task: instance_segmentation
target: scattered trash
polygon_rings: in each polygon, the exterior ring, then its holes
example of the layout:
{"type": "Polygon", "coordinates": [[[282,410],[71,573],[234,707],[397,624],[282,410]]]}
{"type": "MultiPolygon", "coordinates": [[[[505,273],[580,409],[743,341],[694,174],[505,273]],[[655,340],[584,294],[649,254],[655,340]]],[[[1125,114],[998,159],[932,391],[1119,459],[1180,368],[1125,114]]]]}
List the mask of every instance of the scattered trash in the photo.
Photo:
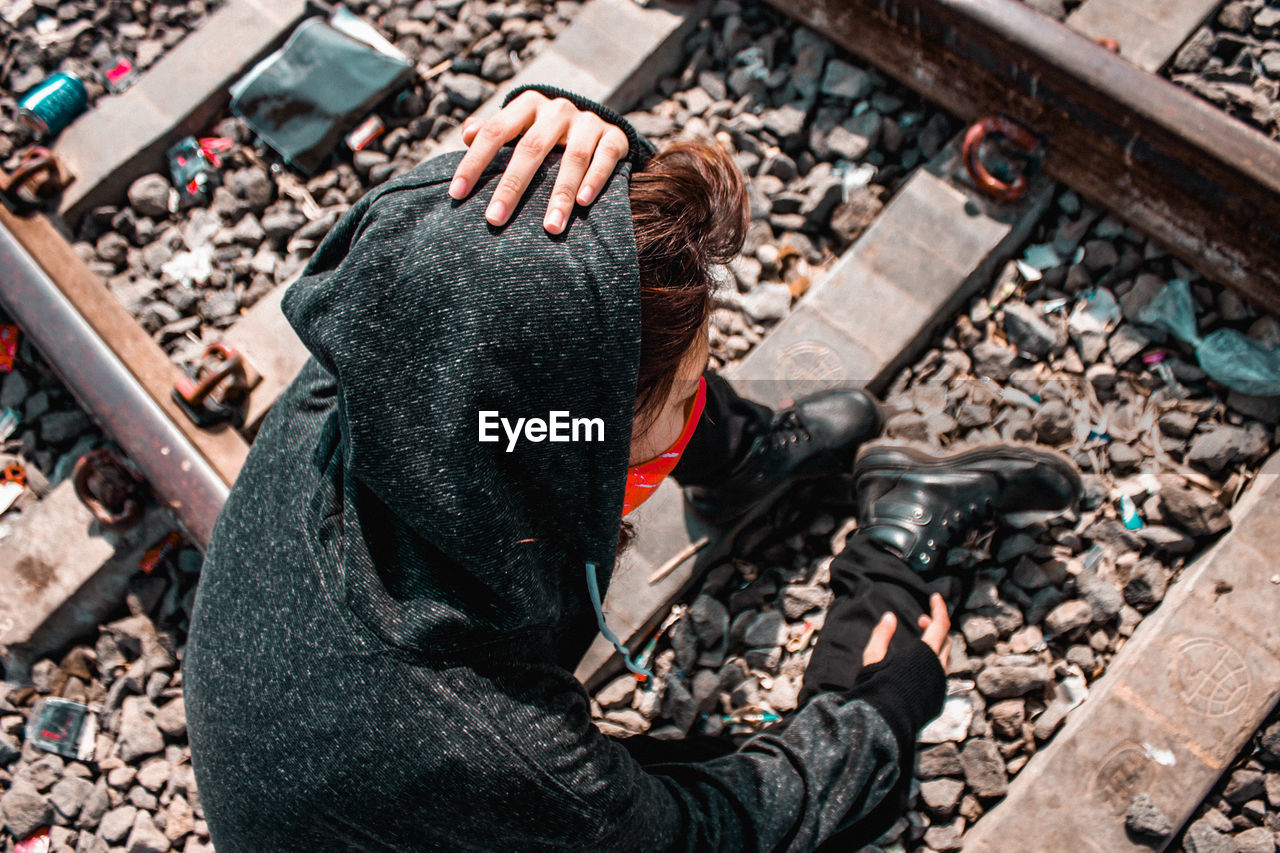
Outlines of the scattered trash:
{"type": "Polygon", "coordinates": [[[378,115],[372,114],[363,121],[345,138],[345,143],[352,152],[363,150],[385,131],[385,124],[378,115]]]}
{"type": "Polygon", "coordinates": [[[1023,261],[1033,269],[1040,272],[1060,266],[1064,261],[1051,244],[1037,244],[1028,247],[1023,254],[1023,261]]]}
{"type": "Polygon", "coordinates": [[[0,373],[8,373],[12,372],[16,359],[19,342],[19,328],[14,325],[0,325],[0,373]]]}
{"type": "Polygon", "coordinates": [[[960,742],[967,736],[974,714],[974,707],[970,695],[976,686],[973,681],[961,679],[949,679],[948,684],[948,691],[941,714],[925,726],[917,739],[920,743],[936,744],[951,741],[960,742]]]}
{"type": "Polygon", "coordinates": [[[161,266],[162,273],[187,286],[202,284],[208,280],[213,272],[213,246],[203,246],[195,250],[176,253],[173,258],[161,266]]]}
{"type": "Polygon", "coordinates": [[[1142,358],[1143,362],[1161,379],[1166,388],[1175,399],[1185,399],[1188,395],[1188,391],[1177,379],[1171,368],[1165,361],[1168,353],[1163,350],[1159,350],[1145,354],[1142,358]]]}
{"type": "MultiPolygon", "coordinates": [[[[180,209],[198,204],[203,205],[209,202],[213,188],[219,184],[221,179],[214,160],[222,141],[211,137],[209,148],[192,136],[188,136],[175,143],[166,154],[171,178],[179,193],[180,209]]],[[[231,140],[226,140],[229,149],[231,140]]]]}
{"type": "Polygon", "coordinates": [[[1064,309],[1069,302],[1069,298],[1064,297],[1045,301],[1041,308],[1042,313],[1048,314],[1057,312],[1064,309]]]}
{"type": "Polygon", "coordinates": [[[38,829],[17,844],[14,848],[14,853],[48,853],[52,848],[52,841],[50,833],[50,828],[46,826],[38,829]]]}
{"type": "Polygon", "coordinates": [[[1138,512],[1136,505],[1129,495],[1125,494],[1120,497],[1118,504],[1118,508],[1122,522],[1125,528],[1129,530],[1140,530],[1144,528],[1145,524],[1138,512]]]}
{"type": "Polygon", "coordinates": [[[23,95],[18,101],[17,121],[30,130],[37,140],[45,140],[55,137],[86,109],[88,104],[88,94],[83,82],[75,75],[65,72],[59,72],[52,75],[23,95]]]}
{"type": "Polygon", "coordinates": [[[870,163],[863,163],[855,165],[847,161],[839,161],[834,170],[834,174],[840,177],[842,181],[842,187],[843,201],[848,203],[857,191],[869,185],[878,173],[877,167],[870,163]]]}
{"type": "Polygon", "coordinates": [[[1082,295],[1069,317],[1068,322],[1071,329],[1079,334],[1090,333],[1106,334],[1120,321],[1122,314],[1119,304],[1109,289],[1098,287],[1082,295]]]}
{"type": "Polygon", "coordinates": [[[745,726],[766,725],[771,723],[778,722],[782,719],[780,715],[769,711],[751,710],[742,710],[732,714],[722,715],[721,719],[726,725],[745,726]]]}
{"type": "Polygon", "coordinates": [[[6,408],[0,412],[0,441],[7,440],[15,431],[17,427],[21,422],[21,414],[16,409],[6,408]]]}
{"type": "Polygon", "coordinates": [[[139,567],[145,574],[150,575],[160,566],[176,554],[182,543],[181,535],[176,531],[171,531],[157,543],[146,550],[140,560],[139,567]]]}
{"type": "Polygon", "coordinates": [[[123,56],[118,57],[114,66],[106,70],[103,74],[108,90],[114,94],[119,94],[133,84],[138,76],[137,70],[131,60],[123,56]]]}
{"type": "Polygon", "coordinates": [[[1170,280],[1139,315],[1139,322],[1162,329],[1194,347],[1195,356],[1200,366],[1212,379],[1237,392],[1257,396],[1280,396],[1280,349],[1229,328],[1219,329],[1201,338],[1196,325],[1196,313],[1188,282],[1184,279],[1170,280]]]}
{"type": "Polygon", "coordinates": [[[293,32],[283,47],[263,60],[231,87],[231,112],[244,119],[255,132],[289,164],[309,174],[317,168],[356,118],[367,114],[374,105],[413,74],[414,64],[372,27],[340,5],[328,20],[317,17],[304,20],[293,32]]]}
{"type": "Polygon", "coordinates": [[[75,760],[88,761],[93,759],[98,725],[96,716],[88,706],[81,703],[59,698],[43,698],[35,705],[26,728],[26,740],[40,748],[75,760]]]}

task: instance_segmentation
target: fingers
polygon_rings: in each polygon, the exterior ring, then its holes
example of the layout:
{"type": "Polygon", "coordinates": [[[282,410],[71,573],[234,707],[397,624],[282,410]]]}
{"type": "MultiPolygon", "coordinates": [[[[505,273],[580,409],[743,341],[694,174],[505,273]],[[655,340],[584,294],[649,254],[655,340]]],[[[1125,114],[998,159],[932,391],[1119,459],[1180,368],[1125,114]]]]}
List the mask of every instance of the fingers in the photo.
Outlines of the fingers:
{"type": "Polygon", "coordinates": [[[589,168],[578,190],[577,203],[585,206],[592,203],[607,181],[616,166],[629,152],[629,142],[625,133],[614,125],[605,125],[605,129],[600,138],[589,168]]]}
{"type": "Polygon", "coordinates": [[[929,615],[920,617],[920,622],[923,629],[922,639],[938,656],[945,670],[951,645],[948,638],[951,625],[945,602],[942,596],[935,592],[930,596],[930,607],[931,611],[929,615]]]}
{"type": "Polygon", "coordinates": [[[873,630],[863,651],[862,662],[865,667],[883,660],[888,649],[892,637],[897,626],[896,616],[891,612],[886,612],[873,630]]]}
{"type": "Polygon", "coordinates": [[[568,134],[564,153],[560,163],[544,222],[544,226],[549,233],[558,234],[563,231],[573,207],[583,179],[591,162],[605,128],[603,121],[592,114],[582,113],[574,119],[568,134]]]}
{"type": "Polygon", "coordinates": [[[526,131],[535,120],[539,95],[534,92],[525,92],[516,98],[493,117],[484,121],[469,119],[463,130],[463,140],[469,147],[456,169],[449,191],[451,197],[459,200],[465,197],[474,187],[483,171],[505,144],[526,131]]]}

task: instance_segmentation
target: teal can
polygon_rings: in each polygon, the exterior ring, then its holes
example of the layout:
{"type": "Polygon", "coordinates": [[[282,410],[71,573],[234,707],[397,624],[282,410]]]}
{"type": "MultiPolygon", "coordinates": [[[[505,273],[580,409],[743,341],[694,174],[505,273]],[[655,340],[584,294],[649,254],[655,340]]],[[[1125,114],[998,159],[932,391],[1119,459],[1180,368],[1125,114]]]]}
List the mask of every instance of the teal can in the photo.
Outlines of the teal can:
{"type": "Polygon", "coordinates": [[[64,129],[88,107],[88,93],[82,81],[70,73],[59,72],[52,75],[23,95],[18,102],[17,120],[29,129],[40,140],[54,137],[64,129]]]}

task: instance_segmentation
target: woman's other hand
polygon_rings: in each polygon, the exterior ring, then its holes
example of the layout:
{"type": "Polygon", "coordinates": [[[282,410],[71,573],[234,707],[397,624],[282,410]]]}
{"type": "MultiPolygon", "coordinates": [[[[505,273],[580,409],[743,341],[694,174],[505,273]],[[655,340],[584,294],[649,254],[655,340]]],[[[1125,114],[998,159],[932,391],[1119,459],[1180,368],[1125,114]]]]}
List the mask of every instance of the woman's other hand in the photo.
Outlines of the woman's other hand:
{"type": "Polygon", "coordinates": [[[461,132],[468,149],[456,170],[448,192],[455,199],[465,198],[475,186],[481,174],[503,146],[516,137],[520,139],[487,207],[486,220],[497,227],[506,223],[540,165],[557,144],[565,147],[544,221],[545,230],[555,235],[563,232],[574,204],[589,205],[596,197],[619,161],[629,154],[629,142],[624,132],[590,112],[581,111],[565,98],[550,99],[535,91],[524,91],[493,117],[485,120],[468,119],[461,132]]]}

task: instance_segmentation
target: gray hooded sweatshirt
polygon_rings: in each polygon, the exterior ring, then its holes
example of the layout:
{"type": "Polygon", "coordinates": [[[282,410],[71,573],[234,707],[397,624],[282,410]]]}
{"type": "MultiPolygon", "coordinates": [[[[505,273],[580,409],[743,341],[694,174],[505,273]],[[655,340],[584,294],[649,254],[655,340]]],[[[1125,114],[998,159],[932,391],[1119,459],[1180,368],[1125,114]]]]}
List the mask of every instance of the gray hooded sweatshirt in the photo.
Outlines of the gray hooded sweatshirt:
{"type": "Polygon", "coordinates": [[[643,766],[591,723],[588,695],[570,673],[597,631],[584,573],[593,562],[606,588],[617,542],[630,438],[639,348],[638,274],[627,189],[632,162],[623,163],[593,206],[576,210],[565,235],[549,236],[540,224],[553,181],[553,163],[541,170],[508,227],[495,230],[484,221],[485,203],[508,158],[504,150],[467,201],[454,203],[446,192],[459,155],[440,156],[370,192],[335,226],[284,300],[285,314],[313,356],[267,418],[217,523],[201,577],[184,665],[190,744],[203,807],[218,853],[273,851],[806,850],[876,805],[893,787],[941,675],[929,654],[866,670],[849,695],[821,694],[779,732],[758,735],[734,753],[710,761],[643,766]],[[479,442],[481,410],[513,420],[562,412],[603,421],[603,441],[479,442]]]}

